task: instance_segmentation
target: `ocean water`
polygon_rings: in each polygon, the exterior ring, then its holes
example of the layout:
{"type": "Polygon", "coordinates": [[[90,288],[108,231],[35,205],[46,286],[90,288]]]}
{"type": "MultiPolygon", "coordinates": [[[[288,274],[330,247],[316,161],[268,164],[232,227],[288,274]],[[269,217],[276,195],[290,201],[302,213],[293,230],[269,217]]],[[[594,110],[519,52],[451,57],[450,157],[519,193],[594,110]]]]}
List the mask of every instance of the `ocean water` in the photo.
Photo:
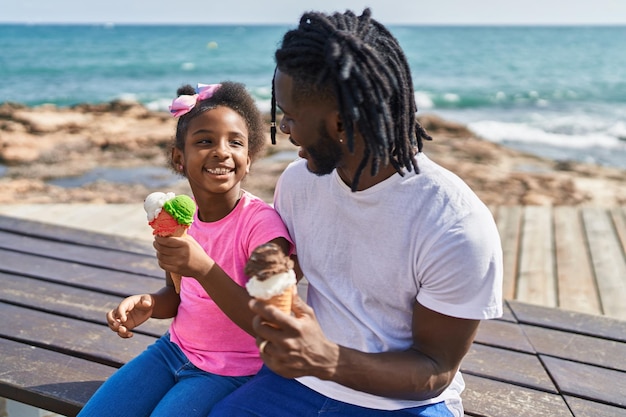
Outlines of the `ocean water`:
{"type": "MultiPolygon", "coordinates": [[[[557,160],[575,160],[626,168],[626,26],[604,27],[532,27],[390,26],[407,55],[412,72],[419,113],[434,113],[451,120],[463,123],[485,139],[557,160]]],[[[0,25],[0,102],[11,101],[33,106],[48,103],[64,106],[132,98],[155,110],[165,110],[181,84],[212,83],[228,79],[245,83],[263,110],[269,110],[270,84],[274,66],[273,53],[288,26],[48,25],[0,25]]]]}

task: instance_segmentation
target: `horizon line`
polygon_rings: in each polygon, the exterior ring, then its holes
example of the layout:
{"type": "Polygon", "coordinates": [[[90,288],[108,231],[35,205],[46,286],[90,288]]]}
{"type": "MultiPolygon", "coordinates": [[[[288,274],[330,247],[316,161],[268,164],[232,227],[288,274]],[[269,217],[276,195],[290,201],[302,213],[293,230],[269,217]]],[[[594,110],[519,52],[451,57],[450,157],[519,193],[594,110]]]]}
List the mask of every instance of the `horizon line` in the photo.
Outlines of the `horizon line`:
{"type": "MultiPolygon", "coordinates": [[[[295,26],[296,24],[292,22],[212,22],[171,22],[161,21],[151,22],[139,21],[103,22],[97,21],[91,22],[87,21],[83,22],[77,21],[6,21],[0,20],[0,25],[23,25],[27,26],[50,25],[102,26],[106,27],[121,26],[231,26],[235,25],[244,26],[295,26]]],[[[583,27],[619,27],[626,26],[626,22],[621,23],[611,22],[502,22],[498,23],[492,22],[448,22],[432,22],[428,23],[418,22],[392,22],[388,23],[382,23],[388,26],[407,26],[436,27],[583,27]]]]}

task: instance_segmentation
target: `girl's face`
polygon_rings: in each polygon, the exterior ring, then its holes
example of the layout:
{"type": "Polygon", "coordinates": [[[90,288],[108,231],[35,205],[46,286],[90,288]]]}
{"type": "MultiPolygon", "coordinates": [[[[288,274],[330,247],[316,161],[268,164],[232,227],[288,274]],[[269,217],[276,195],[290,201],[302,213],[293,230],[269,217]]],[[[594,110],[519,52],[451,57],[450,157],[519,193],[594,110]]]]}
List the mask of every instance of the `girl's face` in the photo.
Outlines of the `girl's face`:
{"type": "Polygon", "coordinates": [[[197,200],[214,197],[219,194],[236,202],[239,197],[241,181],[249,171],[251,160],[248,154],[248,130],[245,120],[236,112],[227,106],[218,106],[199,115],[190,121],[185,140],[184,154],[180,155],[186,176],[197,200]]]}

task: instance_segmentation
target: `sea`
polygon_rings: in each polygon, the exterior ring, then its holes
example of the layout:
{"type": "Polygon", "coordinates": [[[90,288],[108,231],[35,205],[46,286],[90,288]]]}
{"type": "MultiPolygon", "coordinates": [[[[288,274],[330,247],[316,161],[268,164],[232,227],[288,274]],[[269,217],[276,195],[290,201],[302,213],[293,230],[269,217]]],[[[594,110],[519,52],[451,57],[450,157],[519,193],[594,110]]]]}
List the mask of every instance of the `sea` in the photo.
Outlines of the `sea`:
{"type": "MultiPolygon", "coordinates": [[[[626,169],[626,26],[391,26],[391,30],[403,48],[411,68],[419,114],[433,113],[449,120],[465,124],[484,139],[555,160],[575,160],[626,169]]],[[[0,24],[0,102],[15,102],[33,106],[51,103],[61,107],[85,103],[98,103],[121,99],[137,100],[152,110],[166,110],[180,85],[234,80],[245,84],[262,110],[268,111],[274,66],[273,53],[289,25],[131,25],[102,24],[84,25],[0,24]]]]}

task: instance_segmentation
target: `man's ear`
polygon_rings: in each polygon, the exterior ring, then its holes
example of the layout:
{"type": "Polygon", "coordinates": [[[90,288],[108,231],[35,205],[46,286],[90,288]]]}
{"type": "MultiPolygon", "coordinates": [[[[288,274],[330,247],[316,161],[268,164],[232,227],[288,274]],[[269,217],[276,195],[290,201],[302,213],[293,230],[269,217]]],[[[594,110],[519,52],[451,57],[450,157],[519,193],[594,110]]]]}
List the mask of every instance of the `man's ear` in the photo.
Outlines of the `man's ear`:
{"type": "Polygon", "coordinates": [[[339,112],[336,112],[335,116],[336,122],[336,128],[338,133],[341,134],[345,133],[345,131],[343,123],[340,116],[339,112]]]}

